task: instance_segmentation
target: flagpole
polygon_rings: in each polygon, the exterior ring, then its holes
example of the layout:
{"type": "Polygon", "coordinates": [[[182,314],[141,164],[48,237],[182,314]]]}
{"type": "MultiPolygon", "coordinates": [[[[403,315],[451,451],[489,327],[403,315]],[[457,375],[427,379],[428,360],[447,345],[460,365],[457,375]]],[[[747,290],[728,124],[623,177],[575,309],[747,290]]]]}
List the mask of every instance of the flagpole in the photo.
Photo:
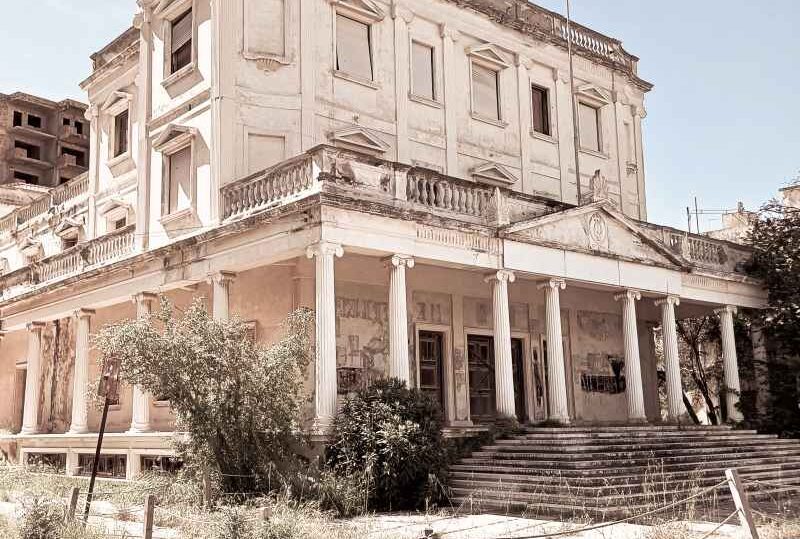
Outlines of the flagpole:
{"type": "Polygon", "coordinates": [[[578,105],[576,97],[574,71],[573,50],[572,44],[573,44],[571,25],[571,5],[570,0],[566,0],[566,20],[568,51],[571,99],[573,114],[572,113],[573,125],[573,139],[577,193],[578,205],[582,204],[582,192],[579,153],[580,144],[578,112],[578,105]]]}

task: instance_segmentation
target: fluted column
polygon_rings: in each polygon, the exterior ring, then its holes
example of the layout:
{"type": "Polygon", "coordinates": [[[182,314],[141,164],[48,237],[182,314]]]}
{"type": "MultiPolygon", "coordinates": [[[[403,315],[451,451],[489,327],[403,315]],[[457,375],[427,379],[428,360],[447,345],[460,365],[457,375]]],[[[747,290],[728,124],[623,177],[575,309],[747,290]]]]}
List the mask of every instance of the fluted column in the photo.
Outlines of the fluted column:
{"type": "Polygon", "coordinates": [[[715,311],[719,315],[720,319],[723,361],[723,372],[728,420],[732,422],[738,422],[744,419],[739,408],[740,381],[738,369],[738,363],[734,330],[734,316],[737,312],[737,307],[729,305],[715,311]]]}
{"type": "Polygon", "coordinates": [[[563,424],[570,424],[570,419],[568,403],[562,330],[560,300],[560,291],[566,288],[566,281],[559,279],[552,279],[538,287],[545,290],[546,316],[547,357],[548,420],[563,424]]]}
{"type": "MultiPolygon", "coordinates": [[[[134,386],[132,398],[132,422],[129,432],[133,434],[148,432],[152,430],[150,415],[150,405],[153,398],[138,386],[134,386]]],[[[136,306],[137,319],[142,320],[152,313],[153,304],[157,301],[157,295],[150,293],[140,293],[135,295],[132,299],[136,306]]]]}
{"type": "Polygon", "coordinates": [[[20,434],[27,435],[36,434],[38,431],[40,390],[41,382],[41,335],[45,325],[42,323],[35,322],[28,324],[27,363],[25,398],[22,429],[20,434]]]}
{"type": "Polygon", "coordinates": [[[625,370],[627,403],[629,420],[633,422],[647,422],[644,404],[640,354],[639,348],[636,309],[636,301],[641,300],[641,292],[634,290],[629,290],[615,296],[615,300],[623,302],[623,331],[625,354],[625,370]]]}
{"type": "Polygon", "coordinates": [[[494,345],[495,359],[495,371],[496,405],[498,415],[512,418],[516,417],[512,359],[510,322],[508,292],[508,283],[516,280],[513,272],[505,270],[500,270],[486,277],[485,281],[492,283],[493,296],[494,345]]]}
{"type": "Polygon", "coordinates": [[[389,261],[391,270],[390,279],[389,310],[389,322],[390,336],[389,341],[390,353],[389,376],[410,383],[407,310],[406,279],[406,268],[413,268],[415,264],[413,257],[402,255],[393,255],[389,261]]]}
{"type": "Polygon", "coordinates": [[[679,361],[678,342],[675,308],[681,303],[678,296],[668,296],[655,302],[656,306],[661,307],[662,319],[663,351],[665,363],[668,420],[675,423],[682,414],[683,406],[683,393],[679,361]]]}
{"type": "Polygon", "coordinates": [[[236,273],[221,271],[211,276],[213,292],[212,296],[212,314],[215,320],[227,320],[230,316],[230,286],[236,277],[236,273]]]}
{"type": "Polygon", "coordinates": [[[73,434],[83,434],[89,432],[88,423],[88,411],[87,394],[89,378],[89,361],[91,320],[96,312],[92,310],[82,309],[75,313],[77,325],[76,332],[75,361],[73,376],[72,415],[71,423],[69,432],[73,434]]]}
{"type": "Polygon", "coordinates": [[[341,245],[323,241],[307,248],[308,258],[315,258],[316,334],[315,405],[315,430],[321,434],[327,433],[332,425],[336,412],[337,390],[335,286],[334,265],[334,257],[342,257],[344,253],[341,245]]]}

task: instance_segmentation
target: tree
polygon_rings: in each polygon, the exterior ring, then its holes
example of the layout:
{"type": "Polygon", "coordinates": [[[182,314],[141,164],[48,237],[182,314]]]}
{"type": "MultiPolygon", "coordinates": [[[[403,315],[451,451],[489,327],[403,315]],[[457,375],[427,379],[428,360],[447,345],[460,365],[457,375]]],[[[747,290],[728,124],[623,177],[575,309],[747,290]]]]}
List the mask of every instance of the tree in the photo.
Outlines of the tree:
{"type": "Polygon", "coordinates": [[[208,471],[216,477],[223,492],[244,492],[263,491],[270,488],[270,473],[292,462],[300,441],[300,417],[305,401],[302,393],[304,374],[310,355],[310,330],[314,316],[307,310],[296,311],[287,319],[284,336],[270,348],[261,347],[248,338],[248,326],[238,319],[219,321],[211,317],[200,299],[196,300],[178,317],[175,307],[162,297],[158,312],[141,320],[127,320],[103,327],[94,340],[104,358],[117,358],[120,362],[121,380],[169,401],[176,418],[176,449],[188,469],[208,471]]]}
{"type": "MultiPolygon", "coordinates": [[[[709,421],[714,425],[720,424],[720,419],[717,407],[714,402],[713,396],[718,393],[718,382],[721,376],[722,365],[719,358],[711,358],[704,352],[708,343],[719,342],[719,325],[716,317],[712,316],[684,319],[677,322],[677,331],[679,339],[679,353],[683,383],[688,390],[698,390],[706,405],[709,421]]],[[[694,414],[694,409],[689,409],[690,415],[694,414]]],[[[687,403],[687,409],[692,407],[687,403]]]]}

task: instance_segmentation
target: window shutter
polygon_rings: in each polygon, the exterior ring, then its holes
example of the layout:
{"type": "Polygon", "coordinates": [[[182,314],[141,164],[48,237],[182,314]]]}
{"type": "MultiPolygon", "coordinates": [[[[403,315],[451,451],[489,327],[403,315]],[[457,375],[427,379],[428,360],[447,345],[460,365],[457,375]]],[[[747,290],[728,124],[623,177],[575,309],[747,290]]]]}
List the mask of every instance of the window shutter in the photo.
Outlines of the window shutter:
{"type": "Polygon", "coordinates": [[[412,91],[414,95],[427,98],[432,100],[435,99],[434,82],[434,64],[433,57],[434,51],[431,47],[415,42],[412,45],[412,72],[413,78],[412,85],[412,91]]]}
{"type": "Polygon", "coordinates": [[[341,15],[337,15],[337,70],[368,80],[373,80],[370,35],[370,26],[341,15]]]}
{"type": "Polygon", "coordinates": [[[472,63],[473,95],[473,102],[474,112],[481,116],[491,119],[500,120],[500,115],[498,93],[498,73],[491,69],[472,63]]]}
{"type": "Polygon", "coordinates": [[[173,53],[185,45],[191,42],[193,31],[193,19],[191,9],[172,22],[171,45],[173,53]]]}
{"type": "Polygon", "coordinates": [[[582,148],[600,152],[599,129],[599,110],[583,103],[579,103],[579,127],[580,143],[582,148]]]}
{"type": "Polygon", "coordinates": [[[129,111],[126,110],[115,117],[115,127],[114,140],[115,146],[114,157],[118,156],[128,151],[128,135],[129,111]]]}
{"type": "Polygon", "coordinates": [[[190,207],[191,203],[191,191],[190,187],[191,175],[191,145],[174,153],[169,156],[169,203],[168,207],[169,213],[182,210],[190,207]]]}
{"type": "Polygon", "coordinates": [[[549,123],[549,103],[547,90],[534,86],[532,88],[533,128],[535,132],[547,135],[551,135],[549,123]]]}

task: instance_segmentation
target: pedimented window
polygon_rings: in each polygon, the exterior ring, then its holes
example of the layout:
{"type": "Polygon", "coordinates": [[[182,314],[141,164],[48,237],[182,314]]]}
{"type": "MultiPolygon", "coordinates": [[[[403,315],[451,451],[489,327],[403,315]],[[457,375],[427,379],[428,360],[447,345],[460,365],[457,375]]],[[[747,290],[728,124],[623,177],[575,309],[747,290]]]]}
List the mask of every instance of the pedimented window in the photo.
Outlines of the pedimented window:
{"type": "Polygon", "coordinates": [[[335,145],[364,152],[378,155],[383,154],[390,149],[390,146],[382,140],[379,136],[364,128],[360,127],[353,127],[335,131],[329,136],[335,145]]]}
{"type": "Polygon", "coordinates": [[[488,163],[483,165],[476,167],[471,170],[471,174],[476,181],[486,183],[497,186],[506,187],[515,184],[519,179],[504,166],[496,163],[488,163]]]}

